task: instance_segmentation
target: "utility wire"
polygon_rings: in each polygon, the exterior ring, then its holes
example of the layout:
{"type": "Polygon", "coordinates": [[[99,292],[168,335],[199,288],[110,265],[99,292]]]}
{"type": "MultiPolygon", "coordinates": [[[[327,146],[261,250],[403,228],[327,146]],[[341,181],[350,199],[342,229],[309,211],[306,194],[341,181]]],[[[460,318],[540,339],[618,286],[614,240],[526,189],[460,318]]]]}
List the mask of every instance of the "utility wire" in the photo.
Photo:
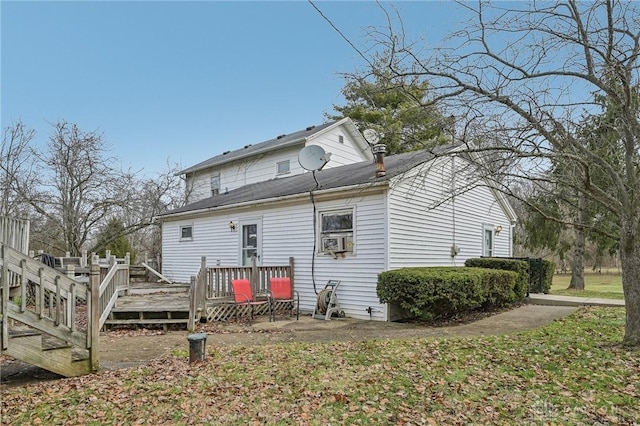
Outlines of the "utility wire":
{"type": "Polygon", "coordinates": [[[319,9],[316,5],[313,0],[308,0],[309,3],[334,30],[362,57],[367,63],[371,65],[369,58],[364,55],[338,27],[319,9]]]}

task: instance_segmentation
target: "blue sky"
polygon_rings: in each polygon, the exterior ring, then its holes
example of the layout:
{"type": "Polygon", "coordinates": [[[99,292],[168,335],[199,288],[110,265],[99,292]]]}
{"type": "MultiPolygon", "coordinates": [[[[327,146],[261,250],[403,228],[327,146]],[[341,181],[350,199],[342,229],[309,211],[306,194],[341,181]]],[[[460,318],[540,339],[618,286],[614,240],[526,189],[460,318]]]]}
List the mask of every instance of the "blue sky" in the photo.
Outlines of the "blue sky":
{"type": "MultiPolygon", "coordinates": [[[[166,169],[168,162],[187,167],[225,151],[324,122],[324,112],[332,112],[332,104],[344,104],[340,91],[345,82],[339,74],[361,69],[364,62],[307,1],[275,2],[119,2],[25,2],[1,1],[1,119],[3,128],[20,119],[37,132],[37,144],[44,146],[51,131],[50,123],[62,120],[75,123],[84,131],[100,130],[111,153],[122,160],[122,166],[151,175],[166,169]]],[[[395,2],[410,33],[424,36],[435,46],[460,18],[452,2],[395,2]]],[[[385,25],[385,17],[375,2],[316,2],[317,7],[350,39],[360,48],[365,47],[367,27],[385,25]]]]}

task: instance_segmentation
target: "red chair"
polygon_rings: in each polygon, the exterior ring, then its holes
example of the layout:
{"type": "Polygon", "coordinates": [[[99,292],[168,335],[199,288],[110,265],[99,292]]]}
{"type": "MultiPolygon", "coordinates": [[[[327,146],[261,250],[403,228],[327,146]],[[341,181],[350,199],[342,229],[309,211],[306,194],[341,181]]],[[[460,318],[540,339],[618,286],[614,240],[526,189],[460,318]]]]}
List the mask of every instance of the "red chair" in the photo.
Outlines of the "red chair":
{"type": "Polygon", "coordinates": [[[298,292],[292,289],[291,280],[289,277],[272,277],[270,280],[270,291],[273,304],[272,312],[274,321],[275,321],[276,308],[278,304],[284,304],[287,306],[291,306],[290,312],[290,316],[293,316],[294,309],[296,314],[296,320],[299,320],[299,296],[298,292]]]}
{"type": "Polygon", "coordinates": [[[269,309],[269,315],[270,321],[273,316],[272,309],[272,304],[269,295],[266,295],[266,300],[256,300],[253,295],[250,283],[248,279],[237,279],[231,281],[233,292],[234,300],[237,307],[248,307],[250,315],[249,324],[250,325],[254,315],[254,311],[258,306],[267,305],[269,309]]]}

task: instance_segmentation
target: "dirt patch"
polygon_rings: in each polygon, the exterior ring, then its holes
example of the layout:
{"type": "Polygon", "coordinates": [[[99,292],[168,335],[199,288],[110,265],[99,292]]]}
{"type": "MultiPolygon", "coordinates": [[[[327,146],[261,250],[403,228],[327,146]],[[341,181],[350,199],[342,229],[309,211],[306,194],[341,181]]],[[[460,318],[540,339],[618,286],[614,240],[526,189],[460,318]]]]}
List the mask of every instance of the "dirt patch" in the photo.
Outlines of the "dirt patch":
{"type": "MultiPolygon", "coordinates": [[[[463,324],[437,326],[428,326],[418,323],[390,323],[348,319],[335,319],[330,321],[316,320],[308,316],[301,316],[299,321],[286,319],[273,322],[261,318],[251,326],[241,323],[221,323],[201,324],[198,331],[207,333],[207,350],[212,351],[216,347],[234,345],[264,345],[297,342],[358,341],[377,339],[401,339],[421,337],[459,337],[506,334],[537,328],[568,315],[578,309],[574,307],[525,305],[518,308],[463,324]]],[[[100,346],[101,368],[112,369],[133,367],[177,351],[189,352],[188,333],[184,330],[174,331],[150,330],[146,329],[132,330],[123,329],[101,333],[100,346]]],[[[37,381],[58,379],[60,376],[42,369],[5,357],[0,357],[0,371],[1,387],[18,386],[37,381]]]]}

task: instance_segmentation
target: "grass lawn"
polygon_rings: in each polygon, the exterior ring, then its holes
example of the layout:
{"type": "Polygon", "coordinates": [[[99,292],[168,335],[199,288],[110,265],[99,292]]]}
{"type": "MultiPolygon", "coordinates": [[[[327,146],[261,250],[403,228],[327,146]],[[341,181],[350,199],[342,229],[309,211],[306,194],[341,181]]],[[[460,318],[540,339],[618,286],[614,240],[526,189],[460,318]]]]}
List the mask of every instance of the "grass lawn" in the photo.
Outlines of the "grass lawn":
{"type": "Polygon", "coordinates": [[[620,274],[603,274],[585,273],[585,290],[581,291],[569,290],[568,288],[571,278],[571,274],[561,275],[554,275],[550,292],[552,294],[583,297],[594,297],[616,299],[623,299],[622,280],[620,274]]]}
{"type": "Polygon", "coordinates": [[[619,308],[586,308],[569,317],[540,329],[520,334],[494,337],[420,339],[322,343],[295,343],[254,347],[209,347],[205,363],[189,365],[186,352],[141,367],[3,390],[1,402],[1,424],[229,424],[234,425],[257,424],[325,425],[334,424],[504,424],[635,424],[640,417],[640,354],[619,346],[623,334],[624,310],[619,308]]]}

